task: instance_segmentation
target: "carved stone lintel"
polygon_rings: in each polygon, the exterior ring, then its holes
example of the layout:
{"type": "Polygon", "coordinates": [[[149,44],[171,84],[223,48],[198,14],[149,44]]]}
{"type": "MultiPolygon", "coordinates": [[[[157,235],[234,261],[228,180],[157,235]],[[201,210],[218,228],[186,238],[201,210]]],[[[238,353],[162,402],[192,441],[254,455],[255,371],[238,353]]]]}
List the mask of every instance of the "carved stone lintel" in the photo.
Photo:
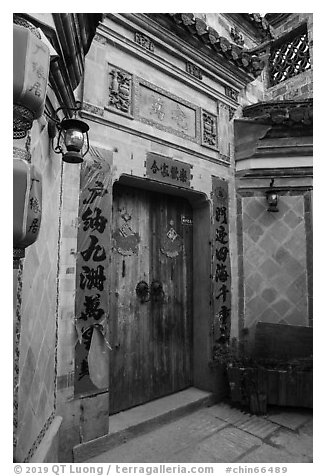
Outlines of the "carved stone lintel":
{"type": "Polygon", "coordinates": [[[135,32],[135,36],[134,41],[138,44],[143,48],[153,53],[155,48],[153,41],[149,38],[143,34],[139,32],[135,32]]]}
{"type": "Polygon", "coordinates": [[[108,87],[109,91],[108,108],[113,111],[116,112],[131,116],[132,114],[132,75],[124,70],[117,68],[109,64],[109,70],[108,79],[109,85],[108,87]]]}
{"type": "Polygon", "coordinates": [[[217,147],[217,117],[205,111],[202,111],[202,145],[212,148],[216,149],[217,147]]]}
{"type": "Polygon", "coordinates": [[[186,71],[190,74],[198,79],[202,80],[202,72],[200,68],[194,64],[188,61],[186,63],[186,71]]]}

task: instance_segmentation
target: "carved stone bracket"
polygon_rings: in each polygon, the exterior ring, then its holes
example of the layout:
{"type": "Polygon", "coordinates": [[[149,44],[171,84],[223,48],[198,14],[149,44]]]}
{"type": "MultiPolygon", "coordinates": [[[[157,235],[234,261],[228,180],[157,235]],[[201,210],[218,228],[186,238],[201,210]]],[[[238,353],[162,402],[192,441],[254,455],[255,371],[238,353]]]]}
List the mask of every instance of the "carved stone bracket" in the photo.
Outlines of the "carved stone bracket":
{"type": "Polygon", "coordinates": [[[125,71],[112,65],[109,65],[108,78],[108,103],[107,108],[113,112],[115,112],[132,117],[132,75],[125,71]]]}
{"type": "Polygon", "coordinates": [[[231,106],[229,106],[229,120],[231,121],[233,118],[236,111],[236,109],[231,106]]]}

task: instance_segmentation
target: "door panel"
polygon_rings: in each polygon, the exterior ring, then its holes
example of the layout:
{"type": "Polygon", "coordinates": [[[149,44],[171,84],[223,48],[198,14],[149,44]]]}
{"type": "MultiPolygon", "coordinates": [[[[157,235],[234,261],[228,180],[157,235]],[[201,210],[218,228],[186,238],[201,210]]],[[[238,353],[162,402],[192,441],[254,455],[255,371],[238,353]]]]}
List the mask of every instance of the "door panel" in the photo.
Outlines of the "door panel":
{"type": "Polygon", "coordinates": [[[112,348],[110,355],[110,414],[115,413],[122,410],[177,391],[190,386],[192,382],[192,225],[181,223],[184,215],[192,223],[192,210],[190,205],[185,199],[115,184],[114,188],[113,203],[113,231],[112,276],[110,302],[110,340],[112,348]],[[145,281],[149,286],[155,281],[162,284],[163,294],[156,297],[148,295],[145,303],[136,296],[136,286],[141,281],[145,281]]]}

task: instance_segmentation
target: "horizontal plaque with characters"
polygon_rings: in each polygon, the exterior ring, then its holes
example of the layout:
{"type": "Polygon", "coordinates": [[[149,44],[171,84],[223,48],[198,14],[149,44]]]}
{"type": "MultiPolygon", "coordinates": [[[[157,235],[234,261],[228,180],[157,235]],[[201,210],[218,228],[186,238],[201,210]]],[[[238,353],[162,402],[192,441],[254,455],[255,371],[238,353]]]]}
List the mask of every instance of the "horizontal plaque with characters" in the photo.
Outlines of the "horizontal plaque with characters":
{"type": "Polygon", "coordinates": [[[161,182],[172,184],[178,186],[186,187],[190,187],[190,182],[192,178],[191,171],[191,165],[180,161],[175,160],[171,158],[154,153],[148,153],[146,163],[146,173],[147,177],[157,180],[161,182]]]}

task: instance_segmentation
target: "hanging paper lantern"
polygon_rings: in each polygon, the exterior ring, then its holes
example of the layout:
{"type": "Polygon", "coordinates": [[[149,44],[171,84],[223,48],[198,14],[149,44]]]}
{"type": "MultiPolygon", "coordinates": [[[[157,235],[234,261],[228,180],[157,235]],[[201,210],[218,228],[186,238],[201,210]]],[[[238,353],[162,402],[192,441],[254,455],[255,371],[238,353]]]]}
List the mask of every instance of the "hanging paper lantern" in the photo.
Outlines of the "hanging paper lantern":
{"type": "MultiPolygon", "coordinates": [[[[13,29],[13,91],[14,133],[19,134],[22,138],[32,126],[33,121],[42,115],[44,108],[48,80],[50,57],[50,52],[48,47],[41,39],[37,37],[37,30],[32,26],[33,31],[25,26],[14,24],[13,29]]],[[[28,21],[24,21],[23,25],[30,25],[28,21]]]]}
{"type": "Polygon", "coordinates": [[[22,250],[19,257],[24,257],[24,249],[34,243],[38,236],[41,222],[42,202],[42,189],[41,176],[36,170],[34,166],[19,158],[14,158],[13,163],[14,172],[13,177],[13,192],[14,196],[13,205],[13,241],[14,249],[22,250]]]}

